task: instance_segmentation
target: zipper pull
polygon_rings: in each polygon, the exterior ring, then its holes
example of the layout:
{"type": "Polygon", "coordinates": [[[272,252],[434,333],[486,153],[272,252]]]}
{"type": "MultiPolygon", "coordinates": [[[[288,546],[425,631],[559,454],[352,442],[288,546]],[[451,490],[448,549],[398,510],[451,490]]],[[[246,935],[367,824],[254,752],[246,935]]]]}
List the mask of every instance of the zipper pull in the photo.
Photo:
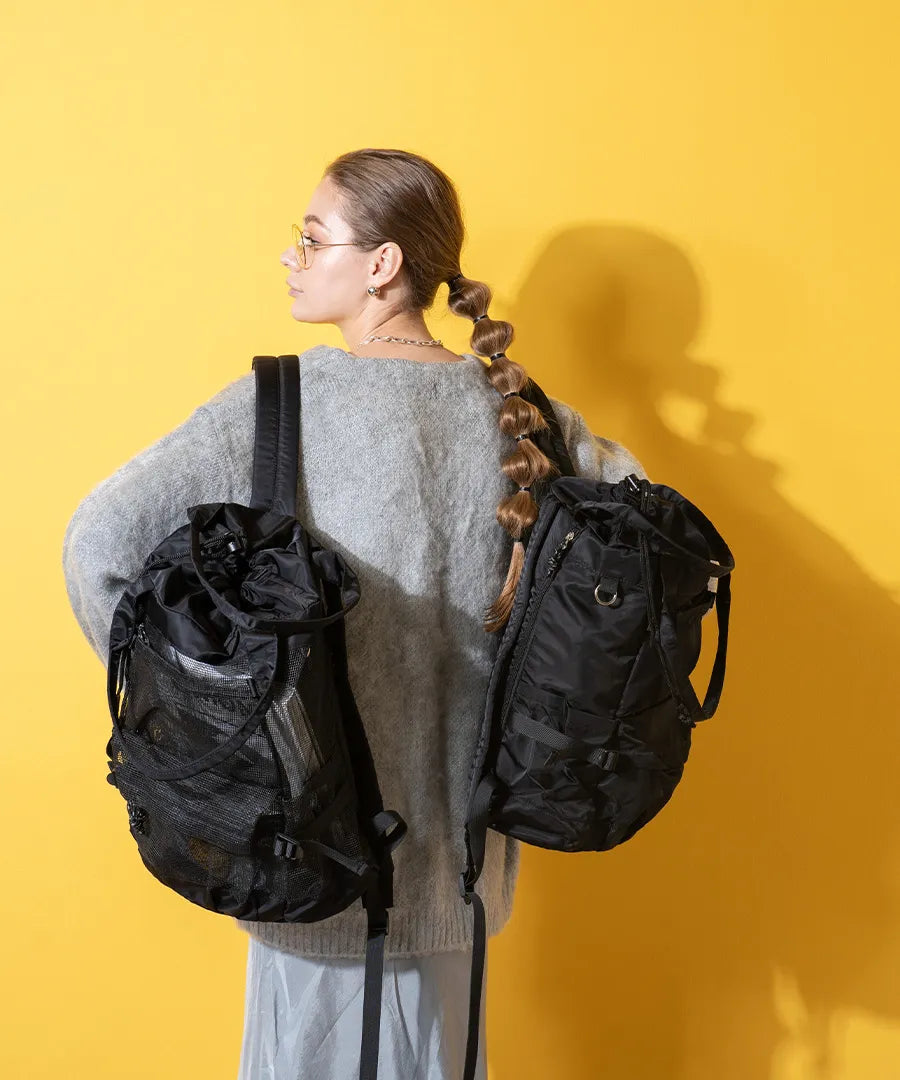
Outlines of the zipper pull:
{"type": "Polygon", "coordinates": [[[573,541],[576,535],[575,531],[569,531],[552,554],[547,565],[547,577],[556,572],[563,555],[573,541]]]}

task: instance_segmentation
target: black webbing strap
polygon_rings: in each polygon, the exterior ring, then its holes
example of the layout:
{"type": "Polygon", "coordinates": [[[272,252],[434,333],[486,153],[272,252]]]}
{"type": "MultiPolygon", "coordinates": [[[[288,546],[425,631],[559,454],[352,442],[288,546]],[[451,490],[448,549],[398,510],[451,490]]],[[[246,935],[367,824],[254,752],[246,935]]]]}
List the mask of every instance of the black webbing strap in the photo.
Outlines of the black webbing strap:
{"type": "Polygon", "coordinates": [[[365,898],[368,921],[364,983],[364,989],[359,1078],[363,1080],[377,1080],[382,994],[384,948],[388,927],[388,912],[381,899],[377,877],[365,898]]]}
{"type": "Polygon", "coordinates": [[[470,897],[474,916],[474,930],[473,959],[470,978],[470,991],[469,1020],[463,1080],[474,1080],[479,1045],[481,1001],[482,997],[486,951],[486,920],[483,902],[479,894],[473,890],[470,897]]]}
{"type": "Polygon", "coordinates": [[[487,941],[485,912],[482,899],[475,890],[475,884],[480,876],[484,860],[488,822],[492,797],[498,783],[493,777],[484,777],[475,792],[465,831],[467,869],[459,877],[459,891],[466,903],[472,905],[474,920],[474,935],[470,986],[469,1019],[463,1080],[474,1080],[479,1041],[480,1017],[487,941]]]}
{"type": "Polygon", "coordinates": [[[580,758],[593,763],[607,770],[614,771],[619,759],[619,752],[595,746],[584,741],[573,738],[531,717],[513,711],[507,720],[506,730],[525,735],[549,747],[555,752],[571,757],[580,758]]]}

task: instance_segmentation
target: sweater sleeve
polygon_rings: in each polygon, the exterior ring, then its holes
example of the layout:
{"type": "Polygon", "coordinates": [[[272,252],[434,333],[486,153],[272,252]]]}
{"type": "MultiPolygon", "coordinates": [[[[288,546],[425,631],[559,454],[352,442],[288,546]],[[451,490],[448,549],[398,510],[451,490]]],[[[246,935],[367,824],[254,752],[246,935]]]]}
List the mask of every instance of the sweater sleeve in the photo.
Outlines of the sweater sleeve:
{"type": "Polygon", "coordinates": [[[236,388],[247,381],[245,377],[228,385],[208,402],[197,407],[179,426],[129,460],[91,490],[77,506],[66,527],[62,545],[62,568],[70,606],[85,637],[104,665],[108,663],[108,638],[113,612],[127,586],[140,572],[148,555],[167,535],[188,522],[186,507],[203,502],[232,501],[232,469],[227,445],[219,434],[218,420],[233,404],[236,388]]]}
{"type": "Polygon", "coordinates": [[[615,483],[632,473],[643,479],[650,479],[637,457],[621,443],[592,433],[582,415],[566,402],[548,396],[558,418],[566,445],[578,475],[600,481],[615,483]]]}

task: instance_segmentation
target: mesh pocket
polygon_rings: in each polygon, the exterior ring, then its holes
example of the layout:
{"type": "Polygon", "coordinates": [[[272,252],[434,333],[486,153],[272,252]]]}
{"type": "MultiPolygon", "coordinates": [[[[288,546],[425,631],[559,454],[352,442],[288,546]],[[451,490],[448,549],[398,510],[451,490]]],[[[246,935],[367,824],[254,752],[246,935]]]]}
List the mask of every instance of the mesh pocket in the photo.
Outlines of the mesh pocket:
{"type": "Polygon", "coordinates": [[[116,751],[115,782],[127,804],[130,828],[145,866],[161,882],[196,903],[222,913],[243,914],[252,903],[251,892],[254,887],[259,846],[269,844],[281,820],[279,791],[239,782],[209,770],[182,780],[156,781],[146,777],[130,765],[126,750],[116,751]]]}
{"type": "Polygon", "coordinates": [[[183,779],[156,780],[145,776],[129,761],[127,749],[117,749],[114,770],[116,785],[125,799],[142,807],[147,814],[235,852],[249,852],[255,836],[264,822],[272,828],[281,821],[281,794],[279,789],[241,781],[214,769],[204,770],[183,779]]]}
{"type": "MultiPolygon", "coordinates": [[[[354,871],[302,839],[307,835],[350,860],[369,859],[368,842],[359,835],[353,774],[346,746],[335,730],[331,711],[317,709],[316,679],[307,667],[310,647],[295,644],[288,658],[283,683],[275,691],[258,729],[224,759],[181,778],[176,773],[159,780],[143,774],[137,747],[130,759],[128,747],[114,730],[111,742],[114,779],[128,805],[131,829],[146,867],[162,882],[198,904],[239,917],[313,921],[345,909],[361,893],[360,878],[354,871]],[[283,857],[274,850],[277,833],[300,839],[295,857],[283,857]]],[[[163,769],[196,760],[230,740],[258,710],[261,694],[252,672],[237,661],[226,666],[202,663],[179,651],[150,623],[141,624],[126,661],[119,714],[121,727],[150,750],[163,769]]]]}
{"type": "Polygon", "coordinates": [[[324,743],[324,735],[317,732],[303,700],[303,674],[310,669],[305,665],[311,651],[307,646],[294,651],[290,658],[285,686],[272,701],[266,716],[266,725],[271,735],[273,744],[283,765],[288,798],[294,798],[304,791],[309,781],[323,766],[334,750],[334,739],[324,743]]]}
{"type": "MultiPolygon", "coordinates": [[[[176,764],[190,762],[219,747],[235,734],[255,712],[259,702],[258,685],[249,671],[236,664],[214,665],[199,662],[175,649],[150,623],[140,624],[129,654],[123,681],[120,720],[124,729],[140,737],[145,744],[176,764]]],[[[227,760],[230,773],[237,778],[273,787],[279,782],[278,769],[261,726],[227,760]]]]}

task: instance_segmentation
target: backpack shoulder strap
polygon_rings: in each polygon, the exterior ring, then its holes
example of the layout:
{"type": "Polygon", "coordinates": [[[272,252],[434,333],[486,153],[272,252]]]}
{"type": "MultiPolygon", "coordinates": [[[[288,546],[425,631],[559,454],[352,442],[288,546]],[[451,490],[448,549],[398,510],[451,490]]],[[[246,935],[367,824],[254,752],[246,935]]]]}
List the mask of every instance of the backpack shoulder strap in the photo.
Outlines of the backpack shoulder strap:
{"type": "Polygon", "coordinates": [[[299,400],[300,388],[300,363],[298,355],[287,354],[276,357],[267,355],[254,356],[252,366],[256,379],[256,417],[251,506],[257,508],[270,508],[281,514],[292,517],[296,515],[300,430],[299,400]]]}
{"type": "Polygon", "coordinates": [[[566,446],[559,421],[550,401],[539,385],[533,378],[529,377],[525,387],[519,392],[519,396],[539,408],[549,424],[549,429],[535,434],[532,439],[542,451],[557,467],[560,475],[575,476],[576,472],[566,446]]]}
{"type": "MultiPolygon", "coordinates": [[[[531,435],[531,439],[557,468],[561,476],[576,476],[576,471],[567,449],[557,415],[545,393],[534,379],[529,377],[525,387],[519,392],[519,396],[539,408],[550,428],[531,435]]],[[[539,508],[556,475],[552,474],[536,482],[532,494],[539,508]]],[[[527,526],[522,530],[521,541],[527,550],[537,518],[531,526],[527,526]]]]}

